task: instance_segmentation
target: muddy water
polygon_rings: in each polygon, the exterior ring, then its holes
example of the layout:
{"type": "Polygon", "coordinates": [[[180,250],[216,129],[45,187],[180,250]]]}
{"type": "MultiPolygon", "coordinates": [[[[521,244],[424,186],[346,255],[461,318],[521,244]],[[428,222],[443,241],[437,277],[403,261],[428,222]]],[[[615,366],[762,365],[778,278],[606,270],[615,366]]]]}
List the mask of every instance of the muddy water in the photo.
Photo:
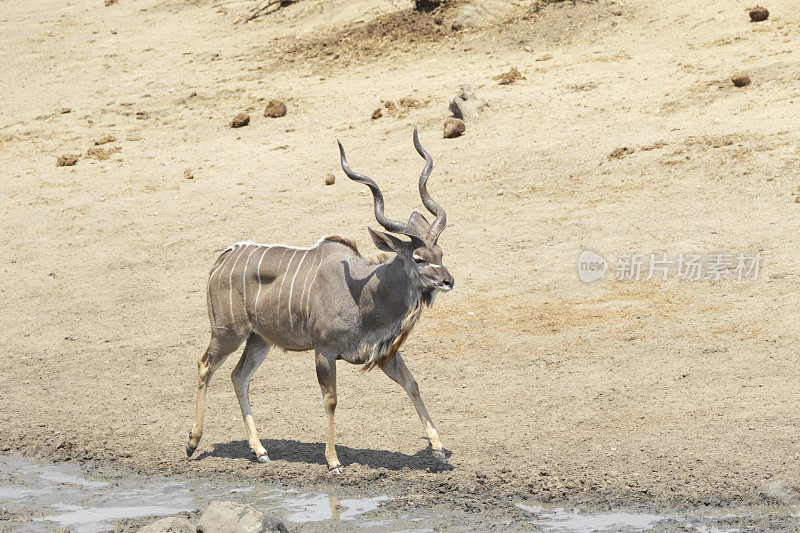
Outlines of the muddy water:
{"type": "Polygon", "coordinates": [[[800,516],[800,508],[726,509],[694,514],[665,514],[620,512],[582,513],[552,506],[519,502],[505,509],[477,514],[450,508],[408,508],[395,505],[396,500],[385,493],[356,498],[344,493],[285,489],[264,485],[236,485],[225,482],[194,479],[184,476],[140,476],[115,468],[50,462],[19,456],[0,456],[0,531],[19,531],[46,532],[58,527],[69,527],[74,533],[88,533],[127,528],[133,530],[157,517],[197,511],[213,500],[232,500],[251,505],[283,519],[290,530],[363,531],[431,531],[434,526],[470,530],[482,530],[492,526],[512,530],[560,532],[585,531],[732,531],[748,530],[748,526],[787,526],[800,516]]]}

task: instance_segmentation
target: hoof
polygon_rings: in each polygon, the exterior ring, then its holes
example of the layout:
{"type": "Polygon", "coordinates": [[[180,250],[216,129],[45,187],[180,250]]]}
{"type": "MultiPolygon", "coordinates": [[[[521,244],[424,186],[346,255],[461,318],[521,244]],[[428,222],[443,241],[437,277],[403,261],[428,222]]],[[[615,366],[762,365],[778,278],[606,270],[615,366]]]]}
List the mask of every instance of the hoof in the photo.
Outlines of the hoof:
{"type": "Polygon", "coordinates": [[[334,475],[342,475],[343,473],[342,467],[341,466],[338,466],[330,468],[329,472],[334,475]]]}
{"type": "Polygon", "coordinates": [[[439,450],[433,450],[432,453],[435,458],[441,463],[443,464],[447,464],[447,460],[443,451],[439,450]]]}
{"type": "Polygon", "coordinates": [[[267,454],[262,454],[264,455],[258,456],[256,457],[256,461],[260,463],[270,463],[271,461],[267,454]]]}
{"type": "Polygon", "coordinates": [[[187,443],[185,448],[187,455],[187,457],[191,457],[195,451],[197,449],[192,447],[187,443]]]}

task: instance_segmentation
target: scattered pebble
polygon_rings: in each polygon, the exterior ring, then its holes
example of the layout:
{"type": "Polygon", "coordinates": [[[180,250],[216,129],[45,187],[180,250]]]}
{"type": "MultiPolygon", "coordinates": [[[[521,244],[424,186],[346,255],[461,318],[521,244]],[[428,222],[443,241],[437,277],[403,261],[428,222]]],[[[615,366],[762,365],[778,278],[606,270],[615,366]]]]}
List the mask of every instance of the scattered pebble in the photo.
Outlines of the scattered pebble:
{"type": "Polygon", "coordinates": [[[504,195],[504,189],[500,189],[497,191],[497,195],[500,196],[504,195]]]}
{"type": "Polygon", "coordinates": [[[60,111],[61,114],[67,114],[72,112],[71,108],[62,108],[60,111]]]}
{"type": "Polygon", "coordinates": [[[325,179],[325,185],[333,185],[335,182],[335,175],[331,173],[328,173],[325,179]]]}
{"type": "Polygon", "coordinates": [[[104,136],[99,138],[94,141],[94,144],[98,146],[101,145],[116,141],[117,140],[115,136],[111,135],[106,135],[104,136]]]}
{"type": "Polygon", "coordinates": [[[273,100],[268,101],[266,108],[264,112],[264,116],[272,118],[277,118],[285,116],[287,113],[287,107],[284,102],[277,100],[273,100]]]}
{"type": "Polygon", "coordinates": [[[503,85],[512,84],[521,79],[526,79],[515,66],[508,71],[492,78],[499,81],[499,85],[503,85]]]}
{"type": "Polygon", "coordinates": [[[250,121],[250,116],[245,113],[238,113],[233,119],[230,125],[233,128],[239,128],[248,125],[250,121]]]}
{"type": "Polygon", "coordinates": [[[92,147],[87,150],[87,156],[92,157],[98,160],[106,160],[113,154],[120,151],[120,147],[113,147],[108,149],[100,147],[92,147]]]}
{"type": "Polygon", "coordinates": [[[66,154],[58,157],[57,162],[57,167],[75,166],[78,161],[80,155],[74,155],[66,154]]]}
{"type": "Polygon", "coordinates": [[[546,61],[551,59],[554,57],[550,54],[545,54],[541,56],[540,56],[535,59],[537,61],[546,61]]]}
{"type": "Polygon", "coordinates": [[[444,130],[443,134],[444,138],[453,138],[458,137],[464,133],[466,128],[465,124],[462,120],[452,117],[445,119],[444,126],[444,130]]]}
{"type": "Polygon", "coordinates": [[[635,151],[633,148],[625,147],[619,147],[612,151],[608,156],[609,159],[620,159],[626,156],[631,154],[635,151]]]}
{"type": "Polygon", "coordinates": [[[186,168],[183,172],[183,175],[185,179],[190,179],[188,180],[194,179],[193,173],[191,169],[190,168],[186,168]]]}
{"type": "Polygon", "coordinates": [[[765,8],[760,6],[757,6],[751,10],[750,9],[749,15],[752,22],[757,22],[763,21],[767,19],[769,15],[769,11],[765,8]]]}
{"type": "Polygon", "coordinates": [[[142,120],[147,119],[150,117],[149,113],[145,111],[137,111],[136,114],[136,119],[142,120]]]}
{"type": "Polygon", "coordinates": [[[396,104],[390,100],[381,100],[384,109],[379,108],[373,111],[372,118],[375,119],[385,116],[392,116],[403,117],[412,110],[422,108],[429,102],[429,100],[423,101],[408,97],[403,97],[398,100],[396,104]]]}
{"type": "Polygon", "coordinates": [[[110,6],[116,4],[118,0],[105,0],[104,2],[105,6],[110,6]]]}
{"type": "Polygon", "coordinates": [[[751,84],[751,80],[748,74],[745,73],[741,73],[731,78],[732,83],[737,87],[743,87],[751,84]]]}

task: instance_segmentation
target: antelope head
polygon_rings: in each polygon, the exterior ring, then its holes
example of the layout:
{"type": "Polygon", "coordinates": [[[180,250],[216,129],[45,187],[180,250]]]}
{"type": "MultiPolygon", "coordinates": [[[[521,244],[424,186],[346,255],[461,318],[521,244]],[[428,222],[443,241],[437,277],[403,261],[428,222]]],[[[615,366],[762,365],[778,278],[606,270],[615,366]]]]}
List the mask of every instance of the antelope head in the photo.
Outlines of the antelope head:
{"type": "Polygon", "coordinates": [[[446,225],[446,214],[444,209],[433,200],[427,190],[427,180],[433,168],[433,161],[431,155],[421,146],[416,128],[413,134],[413,140],[416,150],[425,160],[425,165],[419,180],[419,191],[423,204],[435,217],[433,223],[429,223],[423,215],[415,211],[411,215],[407,223],[388,219],[384,214],[384,201],[382,193],[376,183],[370,178],[352,171],[347,161],[343,147],[339,142],[342,169],[350,179],[367,185],[373,193],[375,217],[378,223],[391,233],[382,232],[367,228],[374,243],[379,250],[395,253],[403,264],[409,278],[421,289],[427,291],[448,291],[454,287],[454,279],[442,262],[443,253],[437,242],[446,225]],[[410,240],[405,240],[390,233],[400,234],[410,240]]]}

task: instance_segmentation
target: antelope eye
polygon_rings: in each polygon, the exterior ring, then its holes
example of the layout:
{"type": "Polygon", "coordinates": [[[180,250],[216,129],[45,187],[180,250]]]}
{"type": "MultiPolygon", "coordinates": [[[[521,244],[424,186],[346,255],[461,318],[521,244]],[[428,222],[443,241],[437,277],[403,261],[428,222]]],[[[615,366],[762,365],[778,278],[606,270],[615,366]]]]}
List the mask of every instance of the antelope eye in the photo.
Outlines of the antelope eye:
{"type": "Polygon", "coordinates": [[[413,258],[414,262],[418,264],[421,264],[426,262],[423,259],[416,255],[414,255],[413,258]]]}

